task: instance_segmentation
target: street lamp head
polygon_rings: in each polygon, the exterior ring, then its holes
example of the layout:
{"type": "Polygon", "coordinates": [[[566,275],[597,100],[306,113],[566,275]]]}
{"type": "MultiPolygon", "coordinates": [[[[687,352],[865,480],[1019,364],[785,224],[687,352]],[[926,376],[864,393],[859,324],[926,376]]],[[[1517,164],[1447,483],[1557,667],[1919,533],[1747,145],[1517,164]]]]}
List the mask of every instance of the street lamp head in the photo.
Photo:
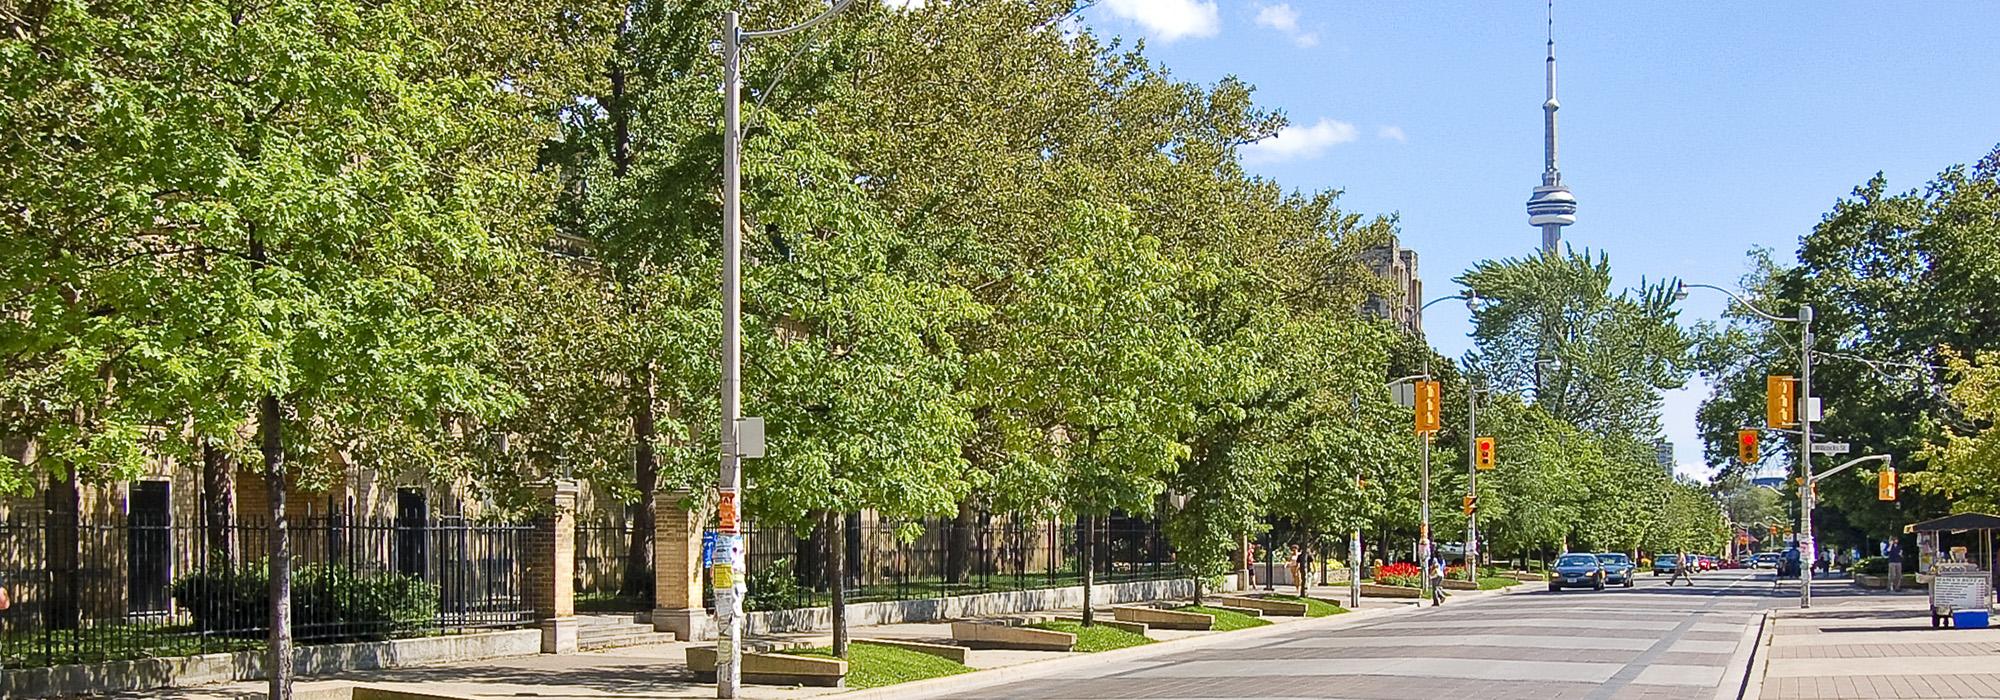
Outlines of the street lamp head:
{"type": "Polygon", "coordinates": [[[1469,291],[1465,294],[1466,306],[1469,312],[1477,313],[1487,300],[1479,296],[1476,291],[1469,291]]]}
{"type": "Polygon", "coordinates": [[[1675,301],[1682,301],[1687,299],[1689,295],[1688,291],[1688,287],[1684,280],[1676,280],[1676,286],[1674,294],[1675,301]]]}

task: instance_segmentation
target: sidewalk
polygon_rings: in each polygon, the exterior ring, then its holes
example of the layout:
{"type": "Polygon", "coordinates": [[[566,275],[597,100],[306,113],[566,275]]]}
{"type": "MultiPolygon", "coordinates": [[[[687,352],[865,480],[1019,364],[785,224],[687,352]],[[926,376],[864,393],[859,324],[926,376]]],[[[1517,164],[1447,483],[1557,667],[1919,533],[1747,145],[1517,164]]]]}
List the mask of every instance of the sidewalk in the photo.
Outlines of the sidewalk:
{"type": "Polygon", "coordinates": [[[1821,593],[1821,586],[1815,585],[1814,608],[1781,607],[1774,611],[1758,697],[1767,700],[1843,698],[2000,698],[2000,629],[1970,630],[1932,630],[1923,591],[1901,593],[1844,591],[1821,593]]]}
{"type": "MultiPolygon", "coordinates": [[[[713,698],[714,685],[696,681],[685,665],[686,648],[714,641],[642,645],[565,655],[519,656],[400,669],[346,673],[300,680],[295,688],[301,699],[358,686],[422,694],[439,698],[713,698]]],[[[973,650],[966,661],[976,672],[918,683],[962,685],[991,677],[976,671],[1012,674],[1017,667],[1083,656],[1105,657],[1101,653],[973,650]]],[[[1227,638],[1312,621],[1338,621],[1355,613],[1324,618],[1272,617],[1275,625],[1236,632],[1184,632],[1161,630],[1148,634],[1161,643],[1119,650],[1116,656],[1129,659],[1185,648],[1176,641],[1227,638]]],[[[164,690],[126,696],[178,700],[246,700],[265,697],[263,680],[164,690]]],[[[949,621],[851,628],[851,638],[887,638],[950,643],[949,621]]],[[[847,692],[842,689],[744,685],[740,697],[756,700],[801,698],[847,692]]],[[[1363,598],[1362,609],[1370,617],[1412,608],[1415,601],[1363,598]]],[[[777,635],[784,640],[819,646],[831,644],[830,632],[777,635]]],[[[1311,587],[1310,595],[1344,602],[1345,587],[1311,587]]],[[[896,697],[901,685],[865,691],[869,696],[896,697]]],[[[1500,591],[1460,592],[1456,599],[1498,595],[1500,591]]],[[[1053,614],[1076,614],[1078,610],[1048,611],[1053,614]]],[[[1107,618],[1112,614],[1107,606],[1099,612],[1107,618]]]]}

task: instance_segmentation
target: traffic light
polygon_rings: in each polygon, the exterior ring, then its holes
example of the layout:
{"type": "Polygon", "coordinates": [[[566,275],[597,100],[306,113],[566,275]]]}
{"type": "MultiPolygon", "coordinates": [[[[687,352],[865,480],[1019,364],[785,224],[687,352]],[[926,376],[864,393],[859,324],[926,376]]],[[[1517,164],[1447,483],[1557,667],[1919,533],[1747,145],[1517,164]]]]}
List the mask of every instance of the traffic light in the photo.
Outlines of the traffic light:
{"type": "Polygon", "coordinates": [[[1780,375],[1767,376],[1767,425],[1774,428],[1794,428],[1798,422],[1795,387],[1797,382],[1793,377],[1780,375]]]}
{"type": "Polygon", "coordinates": [[[1437,380],[1415,382],[1415,430],[1419,433],[1435,433],[1441,428],[1441,387],[1437,380]]]}
{"type": "Polygon", "coordinates": [[[1759,431],[1750,429],[1738,430],[1738,460],[1743,464],[1755,464],[1760,460],[1759,443],[1759,431]]]}
{"type": "Polygon", "coordinates": [[[1463,497],[1463,513],[1468,516],[1474,513],[1476,507],[1477,497],[1473,495],[1468,495],[1463,497]]]}
{"type": "Polygon", "coordinates": [[[1878,473],[1878,500],[1885,501],[1897,501],[1898,476],[1896,471],[1892,468],[1885,468],[1878,473]]]}
{"type": "Polygon", "coordinates": [[[1496,446],[1494,437],[1476,437],[1475,442],[1475,465],[1478,470],[1490,470],[1496,467],[1496,446]]]}

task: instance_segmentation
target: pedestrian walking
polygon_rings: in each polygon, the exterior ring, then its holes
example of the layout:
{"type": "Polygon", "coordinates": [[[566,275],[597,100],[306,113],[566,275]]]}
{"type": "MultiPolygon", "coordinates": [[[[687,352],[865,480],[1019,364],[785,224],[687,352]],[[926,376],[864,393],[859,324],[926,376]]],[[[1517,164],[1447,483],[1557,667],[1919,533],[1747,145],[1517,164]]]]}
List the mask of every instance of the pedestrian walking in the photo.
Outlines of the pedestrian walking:
{"type": "Polygon", "coordinates": [[[1694,585],[1692,579],[1691,558],[1683,551],[1678,556],[1672,577],[1668,580],[1668,585],[1672,586],[1676,581],[1684,581],[1690,586],[1694,585]]]}
{"type": "Polygon", "coordinates": [[[1445,580],[1445,566],[1442,558],[1433,558],[1431,571],[1429,573],[1432,591],[1433,607],[1441,606],[1444,600],[1445,594],[1443,584],[1445,580]]]}

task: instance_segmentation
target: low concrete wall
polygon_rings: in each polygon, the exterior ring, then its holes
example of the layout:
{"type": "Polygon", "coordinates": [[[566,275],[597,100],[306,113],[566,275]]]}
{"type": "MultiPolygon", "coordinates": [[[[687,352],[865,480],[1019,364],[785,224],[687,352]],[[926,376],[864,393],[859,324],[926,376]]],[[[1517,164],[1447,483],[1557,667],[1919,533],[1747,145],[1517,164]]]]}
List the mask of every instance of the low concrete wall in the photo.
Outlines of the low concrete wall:
{"type": "MultiPolygon", "coordinates": [[[[1077,608],[1083,605],[1082,586],[968,595],[916,600],[857,603],[847,605],[847,622],[851,627],[985,617],[1012,613],[1077,608]]],[[[1192,578],[1096,585],[1092,603],[1100,605],[1138,601],[1188,598],[1194,594],[1192,578]]],[[[826,607],[787,610],[754,612],[746,614],[746,634],[831,630],[831,610],[826,607]]]]}
{"type": "MultiPolygon", "coordinates": [[[[260,651],[237,652],[26,669],[8,669],[0,675],[0,698],[36,698],[102,694],[265,678],[265,654],[260,651]]],[[[374,670],[441,662],[539,654],[542,634],[538,629],[508,631],[370,642],[295,647],[293,666],[298,675],[318,675],[351,670],[374,670]]]]}
{"type": "Polygon", "coordinates": [[[1365,597],[1404,598],[1422,598],[1422,590],[1417,588],[1392,586],[1377,584],[1362,584],[1361,589],[1361,595],[1365,597]]]}

